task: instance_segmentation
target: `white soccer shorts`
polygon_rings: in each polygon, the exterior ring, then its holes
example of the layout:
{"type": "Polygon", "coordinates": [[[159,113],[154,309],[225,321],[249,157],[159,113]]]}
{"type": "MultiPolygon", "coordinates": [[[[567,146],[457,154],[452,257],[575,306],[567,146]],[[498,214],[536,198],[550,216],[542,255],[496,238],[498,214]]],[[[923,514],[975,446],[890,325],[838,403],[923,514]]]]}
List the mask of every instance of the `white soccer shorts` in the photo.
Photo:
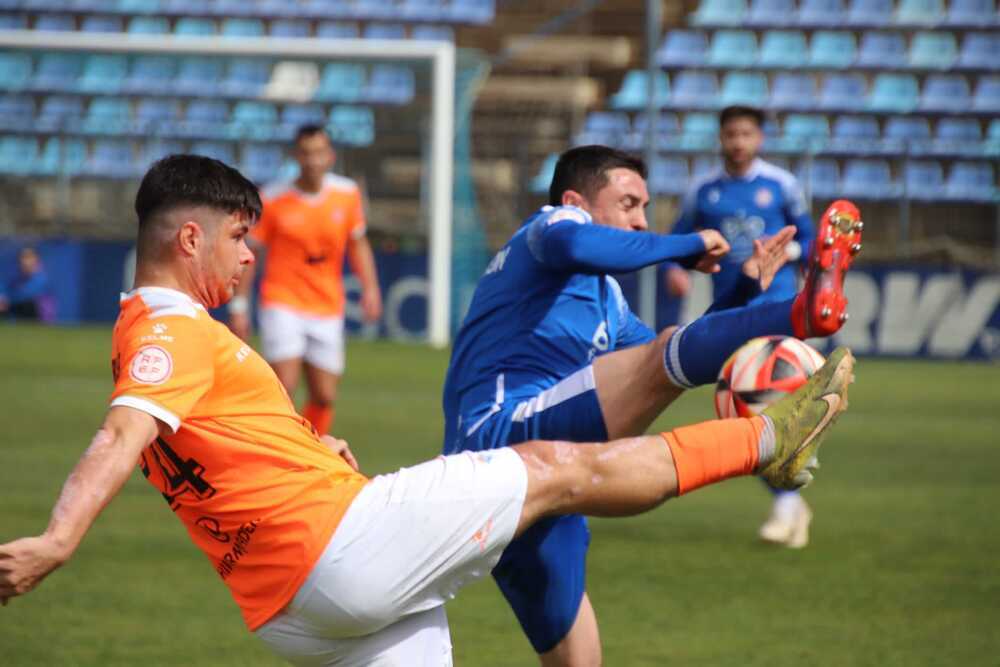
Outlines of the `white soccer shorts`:
{"type": "Polygon", "coordinates": [[[271,363],[291,359],[302,358],[311,365],[337,375],[342,375],[345,365],[344,342],[344,322],[342,317],[318,317],[303,314],[287,308],[272,305],[260,308],[259,320],[263,357],[271,363]]]}
{"type": "Polygon", "coordinates": [[[463,452],[373,478],[353,501],[315,567],[290,604],[255,633],[277,654],[295,665],[369,665],[409,667],[447,667],[452,664],[450,636],[443,606],[461,587],[489,574],[516,531],[527,489],[527,471],[520,456],[510,448],[478,452],[463,452]]]}

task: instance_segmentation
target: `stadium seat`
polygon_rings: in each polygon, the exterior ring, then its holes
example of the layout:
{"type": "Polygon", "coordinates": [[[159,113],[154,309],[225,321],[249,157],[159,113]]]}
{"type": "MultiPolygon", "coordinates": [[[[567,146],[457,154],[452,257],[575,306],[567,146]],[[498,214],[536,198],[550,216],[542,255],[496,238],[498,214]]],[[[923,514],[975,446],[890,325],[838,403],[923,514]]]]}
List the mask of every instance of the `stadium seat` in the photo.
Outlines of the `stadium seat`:
{"type": "Polygon", "coordinates": [[[767,68],[797,68],[806,64],[808,56],[808,50],[805,33],[795,30],[787,31],[769,31],[764,35],[759,54],[758,65],[767,68]]]}
{"type": "Polygon", "coordinates": [[[227,137],[234,140],[243,139],[267,141],[274,135],[276,125],[278,121],[278,113],[276,108],[273,104],[251,100],[240,100],[234,106],[230,120],[226,126],[225,133],[227,137]]]}
{"type": "Polygon", "coordinates": [[[253,18],[224,18],[221,23],[220,34],[224,37],[234,38],[249,37],[259,37],[265,34],[263,22],[261,20],[253,18]]]}
{"type": "Polygon", "coordinates": [[[327,63],[323,68],[319,85],[314,95],[315,100],[323,102],[353,102],[361,99],[365,88],[367,75],[365,66],[357,63],[327,63]]]}
{"type": "Polygon", "coordinates": [[[298,2],[290,2],[287,0],[258,0],[254,14],[260,16],[267,16],[283,18],[294,18],[302,16],[303,14],[298,2]]]}
{"type": "Polygon", "coordinates": [[[942,167],[940,163],[932,161],[909,160],[904,163],[903,172],[903,180],[906,197],[918,200],[936,200],[945,197],[945,186],[942,167]]]}
{"type": "Polygon", "coordinates": [[[92,150],[89,157],[83,167],[82,173],[92,176],[119,179],[133,178],[137,173],[138,167],[135,162],[132,145],[130,141],[123,139],[99,139],[94,141],[92,150]]]}
{"type": "Polygon", "coordinates": [[[715,33],[710,44],[706,59],[707,64],[715,67],[738,68],[746,68],[752,66],[757,57],[757,40],[752,32],[743,30],[720,30],[715,33]]]}
{"type": "Polygon", "coordinates": [[[128,61],[125,56],[117,55],[91,55],[85,59],[82,76],[76,81],[76,90],[83,93],[96,94],[115,94],[119,92],[128,70],[128,61]]]}
{"type": "Polygon", "coordinates": [[[26,175],[34,172],[37,168],[37,163],[39,159],[39,153],[38,142],[34,136],[27,137],[19,136],[2,136],[0,140],[0,173],[18,175],[26,175]]]}
{"type": "Polygon", "coordinates": [[[800,161],[795,172],[798,179],[803,186],[812,196],[822,198],[840,196],[840,177],[839,168],[836,161],[828,158],[816,158],[812,159],[808,158],[800,161]]]}
{"type": "Polygon", "coordinates": [[[18,14],[4,13],[0,15],[0,30],[23,30],[28,29],[28,16],[25,14],[18,14]]]}
{"type": "Polygon", "coordinates": [[[51,137],[44,143],[38,163],[37,173],[41,175],[61,175],[72,176],[80,173],[87,158],[87,147],[83,140],[76,138],[51,137]]]}
{"type": "Polygon", "coordinates": [[[495,13],[494,0],[452,0],[447,15],[451,22],[476,24],[480,25],[488,23],[494,19],[495,13]]]}
{"type": "Polygon", "coordinates": [[[908,26],[936,26],[944,20],[944,0],[900,0],[894,19],[896,24],[908,26]]]}
{"type": "Polygon", "coordinates": [[[353,39],[360,37],[360,29],[358,24],[354,23],[334,21],[321,21],[316,28],[316,36],[320,38],[353,39]]]}
{"type": "Polygon", "coordinates": [[[986,162],[977,162],[961,161],[953,164],[949,172],[945,187],[946,197],[951,200],[984,202],[996,200],[996,182],[993,166],[986,162]]]}
{"type": "Polygon", "coordinates": [[[41,133],[61,131],[70,131],[76,129],[83,117],[83,103],[81,98],[61,95],[50,95],[43,100],[39,114],[35,121],[34,128],[41,133]]]}
{"type": "Polygon", "coordinates": [[[867,84],[863,75],[857,74],[837,74],[826,76],[821,85],[817,108],[833,111],[842,110],[846,111],[855,110],[862,104],[867,94],[867,84]]]}
{"type": "Polygon", "coordinates": [[[127,99],[116,97],[96,97],[91,100],[81,126],[82,133],[98,135],[118,135],[127,133],[131,128],[131,106],[127,99]]]}
{"type": "Polygon", "coordinates": [[[884,73],[880,73],[875,78],[868,99],[867,108],[873,111],[892,112],[903,113],[913,111],[917,106],[919,95],[919,90],[916,78],[911,75],[884,73]]]}
{"type": "Polygon", "coordinates": [[[728,72],[723,79],[719,97],[720,106],[739,104],[754,106],[763,106],[766,102],[768,95],[767,77],[762,73],[754,72],[750,73],[744,72],[728,72]]]}
{"type": "Polygon", "coordinates": [[[695,67],[703,65],[706,61],[708,46],[708,42],[704,33],[699,31],[679,30],[671,30],[667,34],[663,43],[657,53],[657,63],[664,67],[695,67]]]}
{"type": "Polygon", "coordinates": [[[996,159],[1000,158],[1000,118],[995,118],[989,123],[986,140],[983,145],[983,154],[996,159]]]}
{"type": "MultiPolygon", "coordinates": [[[[28,87],[36,91],[69,91],[73,89],[82,71],[84,60],[81,56],[75,54],[61,53],[45,53],[40,59],[28,87]]],[[[5,67],[0,67],[0,72],[4,71],[5,67]]],[[[5,86],[8,91],[13,89],[5,86]]],[[[4,64],[1,59],[0,64],[4,64]]]]}
{"type": "MultiPolygon", "coordinates": [[[[612,109],[627,110],[646,109],[648,96],[648,81],[645,70],[631,70],[626,75],[618,92],[611,96],[609,103],[612,109]]],[[[666,74],[662,72],[656,72],[654,87],[655,105],[659,108],[669,105],[670,100],[670,89],[669,80],[666,74]]]]}
{"type": "Polygon", "coordinates": [[[785,118],[782,135],[770,143],[778,150],[792,152],[799,152],[803,151],[818,152],[825,148],[830,138],[830,129],[828,119],[822,115],[793,113],[785,118]]]}
{"type": "Polygon", "coordinates": [[[717,115],[713,113],[706,113],[696,112],[686,114],[682,122],[682,133],[679,138],[677,147],[679,150],[697,152],[714,150],[717,145],[719,129],[717,115]]]}
{"type": "Polygon", "coordinates": [[[174,34],[178,35],[193,36],[203,36],[216,34],[217,29],[214,20],[207,18],[183,17],[177,20],[174,26],[174,34]]]}
{"type": "Polygon", "coordinates": [[[370,107],[338,105],[332,108],[329,113],[327,128],[332,140],[336,143],[360,147],[369,146],[375,141],[375,130],[374,113],[370,107]]]}
{"type": "Polygon", "coordinates": [[[242,151],[242,159],[239,167],[243,174],[256,183],[261,184],[275,180],[280,170],[284,156],[283,151],[280,146],[263,144],[247,144],[242,151]]]}
{"type": "Polygon", "coordinates": [[[697,26],[737,26],[742,24],[747,10],[746,0],[701,0],[699,6],[695,12],[690,15],[691,24],[697,26]]]}
{"type": "Polygon", "coordinates": [[[673,92],[670,105],[675,108],[702,108],[713,107],[717,106],[718,90],[718,81],[715,75],[707,72],[689,71],[680,71],[674,81],[673,92]]]}
{"type": "MultiPolygon", "coordinates": [[[[703,154],[694,156],[693,164],[691,168],[691,173],[692,179],[697,179],[719,170],[721,164],[719,158],[714,155],[705,155],[703,154]]],[[[774,161],[773,157],[770,161],[774,161]]]]}
{"type": "Polygon", "coordinates": [[[177,74],[172,85],[173,90],[176,94],[197,96],[216,94],[223,75],[224,64],[222,59],[190,56],[181,60],[177,74]]]}
{"type": "Polygon", "coordinates": [[[841,185],[843,196],[864,199],[885,199],[899,196],[901,188],[899,184],[893,181],[889,163],[884,160],[876,159],[860,158],[847,161],[845,165],[841,185]]]}
{"type": "MultiPolygon", "coordinates": [[[[665,112],[656,113],[655,130],[657,137],[657,146],[662,149],[676,144],[680,131],[680,126],[676,114],[665,112]]],[[[638,113],[632,126],[632,130],[625,136],[624,146],[630,150],[641,150],[646,144],[646,132],[648,124],[646,113],[638,113]]]]}
{"type": "Polygon", "coordinates": [[[175,58],[163,56],[138,56],[132,63],[130,71],[123,83],[122,89],[124,93],[135,94],[157,94],[169,89],[174,78],[177,62],[175,58]]]}
{"type": "Polygon", "coordinates": [[[950,0],[949,7],[945,22],[948,26],[965,27],[981,27],[997,23],[997,18],[995,6],[995,0],[950,0]]]}
{"type": "Polygon", "coordinates": [[[749,26],[769,28],[790,25],[795,15],[796,8],[794,0],[751,0],[749,9],[744,19],[744,23],[749,26]]]}
{"type": "Polygon", "coordinates": [[[925,81],[920,101],[919,108],[924,111],[945,112],[960,112],[970,108],[972,100],[969,84],[965,77],[958,75],[935,74],[928,77],[925,81]]]}
{"type": "Polygon", "coordinates": [[[407,66],[399,65],[378,64],[372,67],[371,75],[363,92],[362,99],[370,103],[403,104],[409,103],[414,98],[416,85],[414,71],[407,66]]]}
{"type": "Polygon", "coordinates": [[[548,192],[558,159],[559,155],[555,152],[546,156],[539,168],[539,170],[536,175],[532,177],[529,183],[529,188],[532,193],[544,193],[548,192]]]}
{"type": "Polygon", "coordinates": [[[783,110],[808,110],[815,107],[817,98],[816,83],[814,77],[808,74],[785,72],[780,72],[774,76],[768,107],[783,110]]]}
{"type": "Polygon", "coordinates": [[[909,55],[909,67],[923,69],[950,69],[956,61],[958,56],[958,46],[954,34],[947,32],[931,31],[923,31],[915,34],[912,40],[909,55]]]}
{"type": "Polygon", "coordinates": [[[830,27],[843,25],[845,15],[845,9],[843,0],[802,0],[797,15],[797,23],[804,27],[830,27]]]}
{"type": "Polygon", "coordinates": [[[321,126],[325,124],[328,115],[322,105],[314,104],[289,104],[284,107],[280,114],[280,124],[275,129],[274,138],[286,143],[291,142],[299,128],[305,125],[316,125],[321,126]]]}
{"type": "Polygon", "coordinates": [[[175,133],[181,136],[195,138],[209,138],[222,136],[225,124],[229,117],[229,108],[226,102],[218,100],[194,100],[187,105],[182,121],[175,129],[175,133]]]}
{"type": "Polygon", "coordinates": [[[163,0],[161,12],[165,15],[181,17],[196,14],[204,10],[206,4],[201,0],[163,0]]]}
{"type": "Polygon", "coordinates": [[[36,105],[32,96],[13,93],[6,93],[0,96],[0,130],[9,131],[34,130],[34,120],[36,113],[36,105]]]}
{"type": "Polygon", "coordinates": [[[404,0],[398,10],[400,17],[409,22],[425,22],[440,21],[447,18],[447,3],[442,0],[404,0]]]}
{"type": "Polygon", "coordinates": [[[650,165],[648,182],[652,194],[680,195],[686,191],[690,176],[687,159],[675,157],[664,158],[660,156],[650,165]]]}
{"type": "Polygon", "coordinates": [[[182,143],[176,141],[164,140],[149,140],[144,143],[141,152],[141,157],[139,163],[140,171],[145,172],[156,161],[170,155],[183,153],[186,152],[182,143]]]}
{"type": "Polygon", "coordinates": [[[367,39],[406,39],[406,29],[403,24],[391,23],[372,23],[365,26],[362,32],[362,38],[367,39]]]}
{"type": "Polygon", "coordinates": [[[883,134],[883,139],[888,151],[899,154],[909,154],[918,155],[927,153],[931,143],[931,134],[930,125],[926,117],[908,116],[892,116],[886,122],[883,134]]]}
{"type": "Polygon", "coordinates": [[[311,26],[307,21],[292,19],[279,19],[271,22],[269,34],[276,37],[294,37],[298,38],[310,36],[311,26]]]}
{"type": "Polygon", "coordinates": [[[382,20],[399,18],[396,7],[394,2],[387,2],[384,0],[354,0],[353,5],[353,11],[358,18],[369,20],[382,20]]]}
{"type": "Polygon", "coordinates": [[[131,34],[153,34],[157,35],[170,33],[170,25],[167,18],[160,16],[136,16],[129,21],[128,25],[127,32],[131,34]]]}
{"type": "Polygon", "coordinates": [[[117,0],[116,12],[127,15],[146,14],[153,14],[158,13],[161,9],[161,0],[117,0]]]}
{"type": "Polygon", "coordinates": [[[229,165],[236,165],[233,149],[231,144],[212,141],[201,141],[192,145],[190,149],[190,153],[213,158],[221,161],[229,165]]]}
{"type": "Polygon", "coordinates": [[[864,33],[861,39],[855,66],[860,67],[883,69],[898,69],[905,68],[908,63],[908,57],[905,38],[902,34],[893,32],[869,32],[864,33]]]}
{"type": "Polygon", "coordinates": [[[135,132],[149,137],[160,136],[176,136],[177,128],[181,118],[180,108],[178,101],[159,98],[147,98],[139,101],[136,107],[133,127],[135,132]]]}
{"type": "Polygon", "coordinates": [[[449,26],[437,25],[416,25],[411,32],[411,39],[427,41],[436,41],[455,42],[455,34],[453,28],[449,26]]]}
{"type": "Polygon", "coordinates": [[[934,140],[931,144],[929,152],[937,155],[948,156],[968,156],[975,157],[980,155],[982,151],[982,135],[980,123],[977,119],[965,117],[954,117],[950,118],[942,118],[937,124],[934,140]]]}
{"type": "Polygon", "coordinates": [[[28,88],[31,81],[33,64],[31,56],[24,52],[1,52],[0,57],[0,89],[6,92],[15,92],[28,88]]]}
{"type": "Polygon", "coordinates": [[[255,16],[257,9],[257,3],[244,0],[216,0],[206,6],[207,12],[223,19],[239,17],[242,18],[255,16]]]}
{"type": "Polygon", "coordinates": [[[1000,76],[989,76],[980,78],[977,84],[974,98],[973,107],[976,111],[995,113],[1000,112],[1000,76]]]}
{"type": "Polygon", "coordinates": [[[851,26],[862,27],[881,27],[891,25],[894,6],[893,0],[850,0],[846,17],[846,23],[851,26]]]}
{"type": "Polygon", "coordinates": [[[219,85],[219,91],[228,96],[247,98],[258,97],[270,78],[271,64],[267,61],[259,59],[246,59],[238,58],[230,61],[225,77],[219,85]]]}
{"type": "Polygon", "coordinates": [[[115,16],[88,15],[84,17],[81,26],[81,32],[116,33],[120,33],[124,31],[124,25],[121,17],[115,16]]]}
{"type": "Polygon", "coordinates": [[[872,116],[865,116],[843,115],[837,117],[833,124],[831,141],[827,149],[829,152],[844,154],[857,154],[861,155],[881,152],[881,134],[877,119],[872,116]]]}
{"type": "Polygon", "coordinates": [[[855,62],[857,46],[853,33],[845,31],[832,31],[822,30],[814,33],[811,42],[807,63],[808,67],[828,69],[845,69],[855,62]]]}
{"type": "Polygon", "coordinates": [[[976,69],[1000,69],[1000,34],[987,32],[969,32],[964,37],[956,65],[957,68],[976,69]]]}
{"type": "Polygon", "coordinates": [[[631,132],[632,124],[628,115],[623,112],[593,111],[589,113],[584,122],[584,128],[574,137],[574,145],[602,144],[612,146],[623,146],[631,132]]]}
{"type": "Polygon", "coordinates": [[[34,26],[34,30],[41,31],[75,31],[77,28],[74,16],[61,14],[42,14],[37,17],[34,26]]]}

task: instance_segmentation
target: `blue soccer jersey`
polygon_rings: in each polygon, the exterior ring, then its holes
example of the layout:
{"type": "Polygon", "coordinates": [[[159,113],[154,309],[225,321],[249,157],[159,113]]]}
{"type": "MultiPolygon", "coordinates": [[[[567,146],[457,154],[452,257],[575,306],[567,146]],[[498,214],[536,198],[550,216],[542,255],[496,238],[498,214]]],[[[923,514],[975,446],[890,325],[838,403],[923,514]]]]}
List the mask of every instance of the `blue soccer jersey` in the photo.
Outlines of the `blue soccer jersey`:
{"type": "MultiPolygon", "coordinates": [[[[733,289],[740,277],[742,263],[752,255],[754,240],[773,235],[787,225],[794,225],[797,229],[795,240],[800,244],[803,258],[807,257],[815,232],[804,196],[796,178],[789,172],[758,158],[744,177],[732,177],[721,168],[695,180],[683,200],[681,214],[671,233],[687,234],[695,230],[712,229],[719,231],[731,246],[731,251],[720,263],[721,271],[713,275],[714,296],[718,298],[733,289]]],[[[788,298],[797,292],[796,265],[789,263],[779,271],[767,292],[756,299],[762,301],[788,298]]]]}

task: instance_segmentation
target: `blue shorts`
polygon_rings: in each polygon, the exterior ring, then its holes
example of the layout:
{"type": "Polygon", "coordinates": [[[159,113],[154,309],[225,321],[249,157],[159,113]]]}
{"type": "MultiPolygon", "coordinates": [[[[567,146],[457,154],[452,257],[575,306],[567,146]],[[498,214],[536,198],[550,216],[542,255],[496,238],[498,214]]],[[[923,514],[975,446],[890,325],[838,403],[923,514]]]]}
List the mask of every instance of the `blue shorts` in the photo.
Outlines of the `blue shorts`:
{"type": "MultiPolygon", "coordinates": [[[[536,524],[509,544],[492,574],[536,652],[544,653],[552,649],[566,636],[576,618],[585,588],[585,565],[590,536],[585,518],[579,514],[548,518],[536,524]]],[[[581,442],[605,441],[607,432],[594,386],[592,366],[587,366],[531,398],[509,401],[462,421],[471,427],[464,433],[461,445],[449,451],[494,449],[534,439],[554,439],[581,442]]]]}

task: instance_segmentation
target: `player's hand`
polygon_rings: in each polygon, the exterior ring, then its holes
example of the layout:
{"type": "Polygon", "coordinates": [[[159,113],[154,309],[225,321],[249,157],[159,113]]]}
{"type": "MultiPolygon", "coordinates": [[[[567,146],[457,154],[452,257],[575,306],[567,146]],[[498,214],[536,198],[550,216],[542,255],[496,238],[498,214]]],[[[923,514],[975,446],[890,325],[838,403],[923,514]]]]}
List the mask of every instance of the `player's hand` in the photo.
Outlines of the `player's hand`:
{"type": "Polygon", "coordinates": [[[339,439],[329,435],[321,435],[321,441],[336,454],[342,457],[355,471],[359,471],[359,466],[357,461],[350,449],[346,440],[339,439]]]}
{"type": "Polygon", "coordinates": [[[666,290],[671,296],[680,298],[686,296],[691,288],[691,278],[686,270],[676,266],[672,266],[666,270],[664,277],[664,282],[666,290]]]}
{"type": "Polygon", "coordinates": [[[742,269],[745,275],[758,281],[762,291],[766,291],[772,282],[777,272],[782,268],[789,258],[787,246],[791,243],[797,229],[793,226],[786,226],[772,237],[755,240],[753,255],[743,264],[742,269]]]}
{"type": "Polygon", "coordinates": [[[230,313],[229,318],[229,326],[234,334],[245,341],[249,340],[251,332],[251,327],[249,315],[245,313],[230,313]]]}
{"type": "Polygon", "coordinates": [[[380,293],[378,289],[373,289],[369,290],[364,290],[361,295],[360,302],[363,317],[366,322],[376,322],[381,318],[382,312],[382,302],[380,293]]]}
{"type": "Polygon", "coordinates": [[[719,262],[730,250],[730,246],[722,234],[715,230],[701,230],[697,232],[701,237],[706,250],[694,267],[695,270],[705,273],[716,273],[720,271],[719,262]]]}
{"type": "Polygon", "coordinates": [[[0,546],[0,602],[5,606],[10,598],[30,592],[49,574],[65,562],[66,557],[63,549],[50,539],[44,536],[23,538],[0,546]]]}

